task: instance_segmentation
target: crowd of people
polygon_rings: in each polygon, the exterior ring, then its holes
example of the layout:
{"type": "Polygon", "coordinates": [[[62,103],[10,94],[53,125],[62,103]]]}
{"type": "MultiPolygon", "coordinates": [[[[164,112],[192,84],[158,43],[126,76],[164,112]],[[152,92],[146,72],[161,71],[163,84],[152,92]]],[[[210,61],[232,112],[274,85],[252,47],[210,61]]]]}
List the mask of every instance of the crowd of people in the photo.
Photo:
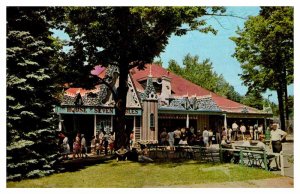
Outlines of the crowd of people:
{"type": "MultiPolygon", "coordinates": [[[[234,121],[231,126],[226,129],[225,127],[216,130],[210,129],[204,126],[203,130],[195,130],[193,127],[189,128],[178,128],[173,131],[168,131],[164,127],[159,135],[159,145],[168,147],[172,150],[175,150],[175,147],[181,145],[190,145],[188,146],[198,145],[202,147],[209,147],[213,144],[230,145],[234,142],[243,140],[243,146],[249,146],[253,145],[252,141],[255,140],[256,145],[263,149],[267,148],[264,142],[264,130],[262,124],[258,125],[256,124],[252,126],[250,125],[246,126],[240,122],[240,126],[234,121]]],[[[115,132],[107,133],[102,130],[96,133],[96,135],[92,137],[90,148],[91,154],[96,155],[102,154],[106,155],[109,153],[116,156],[117,161],[129,159],[133,161],[148,162],[154,161],[149,156],[149,152],[147,146],[134,141],[134,136],[133,131],[130,135],[130,144],[126,147],[122,146],[119,150],[114,151],[115,132]]],[[[69,139],[66,133],[59,133],[61,148],[61,153],[64,159],[86,158],[88,151],[87,142],[84,134],[78,133],[73,140],[73,144],[70,145],[69,139]],[[71,158],[67,157],[71,154],[71,158]]],[[[278,123],[274,123],[269,126],[270,134],[270,149],[275,153],[279,153],[282,149],[282,141],[286,136],[288,134],[280,129],[278,123]]]]}
{"type": "Polygon", "coordinates": [[[72,157],[73,159],[78,158],[83,158],[88,156],[87,153],[87,143],[84,134],[77,133],[76,137],[73,139],[72,150],[71,152],[71,147],[69,141],[69,139],[66,133],[61,133],[60,132],[59,137],[61,141],[60,146],[61,144],[61,152],[64,160],[65,159],[69,159],[69,155],[72,154],[72,157]]]}
{"type": "Polygon", "coordinates": [[[259,141],[260,138],[265,136],[265,131],[268,130],[271,132],[271,139],[272,137],[272,129],[276,127],[279,129],[278,123],[270,124],[267,129],[264,129],[263,124],[246,125],[240,121],[239,125],[235,120],[232,124],[227,126],[227,128],[223,127],[216,129],[209,128],[205,126],[202,130],[196,130],[192,127],[188,128],[178,128],[174,130],[167,131],[166,127],[162,129],[159,135],[159,144],[162,146],[168,146],[172,147],[177,146],[181,144],[194,145],[198,145],[202,146],[209,147],[213,144],[221,144],[222,141],[227,143],[235,141],[245,141],[245,142],[253,140],[259,141]]]}
{"type": "Polygon", "coordinates": [[[100,155],[103,151],[105,155],[108,155],[108,152],[110,152],[110,154],[113,154],[114,150],[115,133],[113,132],[106,132],[102,130],[101,129],[100,133],[98,132],[95,134],[97,135],[92,137],[91,146],[91,153],[94,155],[100,155]]]}

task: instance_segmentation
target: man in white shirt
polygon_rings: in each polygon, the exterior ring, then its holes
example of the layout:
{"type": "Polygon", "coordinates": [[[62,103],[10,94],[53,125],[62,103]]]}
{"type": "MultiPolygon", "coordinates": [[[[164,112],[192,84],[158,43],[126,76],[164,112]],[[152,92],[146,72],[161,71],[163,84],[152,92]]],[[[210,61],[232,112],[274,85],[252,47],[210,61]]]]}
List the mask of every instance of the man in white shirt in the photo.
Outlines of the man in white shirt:
{"type": "Polygon", "coordinates": [[[244,141],[245,137],[244,139],[244,133],[246,132],[246,128],[244,124],[242,124],[240,128],[240,130],[242,134],[242,138],[244,141]]]}
{"type": "Polygon", "coordinates": [[[272,149],[274,153],[280,153],[282,150],[282,143],[281,143],[283,139],[287,136],[287,133],[284,131],[278,128],[277,124],[273,124],[271,128],[271,132],[270,135],[271,133],[270,145],[272,145],[272,149]]]}
{"type": "Polygon", "coordinates": [[[232,130],[233,140],[236,141],[237,139],[237,134],[238,126],[234,120],[234,123],[232,125],[232,130]]]}
{"type": "MultiPolygon", "coordinates": [[[[273,152],[276,153],[280,153],[282,150],[282,143],[281,143],[283,139],[287,136],[287,133],[284,131],[278,128],[278,126],[276,123],[272,125],[271,129],[271,133],[270,133],[271,135],[270,144],[272,147],[273,152]]],[[[279,164],[280,167],[280,160],[279,159],[279,163],[277,162],[277,158],[275,158],[276,164],[278,164],[279,164]]]]}
{"type": "Polygon", "coordinates": [[[206,147],[208,147],[209,143],[208,145],[209,135],[209,133],[205,125],[203,133],[202,137],[203,135],[203,140],[206,147]]]}

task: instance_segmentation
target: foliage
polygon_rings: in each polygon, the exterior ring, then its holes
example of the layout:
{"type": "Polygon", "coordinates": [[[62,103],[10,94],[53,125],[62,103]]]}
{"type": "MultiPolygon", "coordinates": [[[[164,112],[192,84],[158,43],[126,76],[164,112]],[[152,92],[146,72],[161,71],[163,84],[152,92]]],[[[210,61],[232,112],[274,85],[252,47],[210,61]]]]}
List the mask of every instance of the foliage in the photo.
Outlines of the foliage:
{"type": "Polygon", "coordinates": [[[241,96],[235,91],[233,86],[232,86],[224,79],[223,75],[219,75],[215,72],[213,70],[212,64],[208,58],[199,63],[199,56],[192,56],[188,53],[183,60],[183,68],[174,60],[170,60],[169,63],[168,70],[204,88],[235,101],[240,102],[241,96]]]}
{"type": "MultiPolygon", "coordinates": [[[[268,89],[277,91],[280,117],[282,128],[284,128],[284,112],[288,112],[284,109],[283,98],[287,99],[287,86],[293,82],[293,68],[294,58],[293,60],[294,50],[293,45],[294,43],[293,38],[294,34],[293,30],[294,26],[293,15],[293,7],[262,7],[259,16],[251,17],[245,22],[244,28],[237,30],[238,37],[232,37],[231,39],[236,43],[236,47],[234,55],[241,64],[243,71],[241,78],[250,91],[255,91],[260,92],[268,89]]],[[[287,110],[287,102],[285,105],[287,110]]]]}
{"type": "MultiPolygon", "coordinates": [[[[288,102],[289,112],[289,116],[293,118],[294,114],[294,96],[289,95],[288,98],[288,102]]],[[[289,117],[288,119],[290,119],[289,117]]]]}
{"type": "Polygon", "coordinates": [[[261,96],[260,92],[256,91],[250,91],[242,98],[241,103],[246,105],[257,109],[262,110],[264,105],[264,101],[262,95],[261,96]]]}
{"type": "Polygon", "coordinates": [[[7,70],[6,74],[7,104],[7,180],[18,179],[52,173],[57,160],[57,147],[55,126],[57,126],[53,112],[53,105],[57,103],[56,94],[55,79],[57,75],[51,69],[54,65],[50,63],[52,57],[56,51],[52,46],[51,33],[48,31],[51,25],[50,20],[53,9],[49,8],[7,7],[7,70]]]}
{"type": "Polygon", "coordinates": [[[128,162],[130,161],[123,162],[109,161],[102,164],[91,166],[79,171],[56,174],[46,177],[30,180],[26,180],[19,182],[8,182],[7,187],[12,188],[47,188],[51,187],[62,188],[69,188],[73,187],[82,188],[133,188],[156,187],[175,187],[177,186],[192,187],[199,184],[205,184],[242,181],[257,180],[269,178],[274,178],[280,176],[273,173],[255,168],[251,168],[239,165],[229,164],[205,164],[194,161],[179,162],[157,163],[149,163],[151,164],[128,162]],[[99,179],[102,175],[106,177],[99,179]],[[94,172],[102,172],[100,174],[94,172]]]}
{"type": "Polygon", "coordinates": [[[152,64],[156,64],[162,67],[163,66],[163,62],[160,57],[152,62],[154,63],[152,64]]]}
{"type": "Polygon", "coordinates": [[[168,42],[169,37],[173,34],[180,36],[186,34],[188,31],[195,30],[205,33],[211,32],[216,33],[212,26],[207,25],[206,20],[200,17],[204,15],[224,14],[225,9],[221,7],[117,7],[71,7],[66,9],[66,25],[61,27],[71,37],[70,45],[72,48],[69,53],[67,60],[67,65],[73,69],[80,70],[78,74],[72,73],[67,78],[71,86],[77,87],[92,88],[99,83],[106,83],[96,76],[91,76],[89,72],[93,69],[94,66],[100,64],[104,66],[113,65],[118,66],[120,71],[119,78],[119,87],[111,91],[114,95],[116,106],[116,114],[113,128],[116,129],[116,148],[128,145],[130,131],[125,131],[125,121],[126,97],[128,86],[126,85],[129,71],[132,68],[144,69],[146,63],[149,63],[163,51],[168,42]]]}

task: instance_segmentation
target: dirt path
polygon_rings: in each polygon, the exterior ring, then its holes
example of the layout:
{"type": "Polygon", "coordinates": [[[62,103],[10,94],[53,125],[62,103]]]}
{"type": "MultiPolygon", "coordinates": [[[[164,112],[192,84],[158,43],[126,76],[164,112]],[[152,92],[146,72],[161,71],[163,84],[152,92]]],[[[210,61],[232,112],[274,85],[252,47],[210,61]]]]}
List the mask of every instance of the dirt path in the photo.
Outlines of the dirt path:
{"type": "Polygon", "coordinates": [[[213,183],[205,184],[187,185],[182,185],[172,186],[172,188],[294,188],[294,179],[289,177],[281,177],[279,178],[264,179],[258,180],[253,180],[237,182],[233,182],[213,183]]]}

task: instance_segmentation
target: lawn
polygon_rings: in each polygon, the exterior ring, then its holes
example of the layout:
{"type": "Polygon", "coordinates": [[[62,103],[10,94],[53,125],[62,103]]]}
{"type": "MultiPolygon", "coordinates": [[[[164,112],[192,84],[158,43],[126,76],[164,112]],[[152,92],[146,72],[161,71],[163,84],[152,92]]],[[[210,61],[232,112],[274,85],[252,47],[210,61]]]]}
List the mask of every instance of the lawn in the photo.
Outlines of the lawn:
{"type": "Polygon", "coordinates": [[[240,165],[228,164],[205,164],[194,161],[189,161],[177,163],[172,162],[166,163],[137,163],[128,161],[116,162],[115,159],[91,166],[72,172],[67,172],[56,174],[46,177],[35,179],[25,180],[18,182],[7,182],[7,188],[72,188],[76,187],[85,188],[121,188],[166,187],[185,185],[190,185],[208,183],[234,181],[242,181],[258,179],[272,178],[280,176],[267,171],[260,169],[245,167],[240,165]]]}

